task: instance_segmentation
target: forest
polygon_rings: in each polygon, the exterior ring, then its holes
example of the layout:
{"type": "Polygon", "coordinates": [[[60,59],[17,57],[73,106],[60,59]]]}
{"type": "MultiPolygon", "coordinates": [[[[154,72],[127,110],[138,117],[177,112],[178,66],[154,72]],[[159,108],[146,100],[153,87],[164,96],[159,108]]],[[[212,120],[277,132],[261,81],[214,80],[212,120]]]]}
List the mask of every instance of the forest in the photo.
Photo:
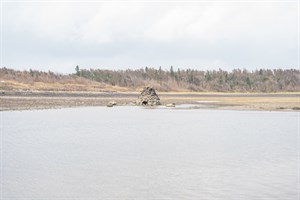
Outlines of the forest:
{"type": "Polygon", "coordinates": [[[6,68],[0,68],[0,81],[11,80],[23,83],[32,84],[36,82],[55,83],[67,84],[68,83],[78,83],[87,85],[95,83],[102,83],[106,85],[117,86],[127,88],[134,90],[149,85],[155,87],[158,91],[167,92],[179,92],[183,91],[198,92],[279,92],[300,92],[300,70],[294,69],[258,69],[250,71],[245,69],[235,69],[231,71],[221,70],[214,70],[176,69],[172,66],[167,70],[160,67],[158,69],[150,67],[146,67],[138,69],[117,70],[97,69],[82,69],[78,66],[75,66],[74,73],[68,74],[63,74],[55,73],[50,71],[46,72],[31,69],[22,71],[6,68]]]}
{"type": "Polygon", "coordinates": [[[184,90],[202,92],[285,92],[300,91],[300,71],[293,69],[286,70],[278,69],[261,69],[252,71],[237,69],[230,71],[225,71],[221,69],[217,70],[209,70],[205,71],[190,69],[180,69],[174,70],[171,65],[170,70],[165,70],[146,67],[135,70],[117,70],[85,69],[80,69],[77,65],[76,70],[76,75],[82,77],[95,81],[125,87],[135,88],[147,85],[151,85],[161,91],[179,91],[184,90]]]}

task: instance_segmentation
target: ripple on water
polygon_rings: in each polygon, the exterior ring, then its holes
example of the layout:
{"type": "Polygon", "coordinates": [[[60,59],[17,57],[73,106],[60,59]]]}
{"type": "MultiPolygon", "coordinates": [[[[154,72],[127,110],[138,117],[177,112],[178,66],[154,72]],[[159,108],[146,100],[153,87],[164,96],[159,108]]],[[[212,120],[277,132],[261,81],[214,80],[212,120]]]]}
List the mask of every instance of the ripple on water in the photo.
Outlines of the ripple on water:
{"type": "Polygon", "coordinates": [[[269,112],[259,111],[255,112],[201,109],[190,110],[195,104],[184,104],[171,109],[161,106],[156,109],[144,109],[140,107],[116,107],[112,109],[104,107],[76,108],[69,109],[9,112],[2,112],[3,159],[3,199],[25,198],[30,199],[52,199],[57,198],[64,199],[86,199],[90,198],[101,199],[244,199],[297,199],[298,147],[298,113],[288,112],[269,112]],[[183,111],[176,111],[172,109],[186,109],[183,111]]]}

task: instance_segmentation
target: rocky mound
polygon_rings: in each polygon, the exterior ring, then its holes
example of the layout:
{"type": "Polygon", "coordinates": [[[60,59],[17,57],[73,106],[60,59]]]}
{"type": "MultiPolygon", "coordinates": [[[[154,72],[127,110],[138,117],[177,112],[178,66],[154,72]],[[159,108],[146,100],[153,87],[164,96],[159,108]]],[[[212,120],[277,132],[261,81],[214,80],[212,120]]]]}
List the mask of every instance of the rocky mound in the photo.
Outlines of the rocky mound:
{"type": "Polygon", "coordinates": [[[138,98],[137,104],[142,105],[151,105],[149,106],[161,105],[160,100],[160,99],[156,93],[156,91],[151,87],[145,87],[141,93],[138,98]]]}

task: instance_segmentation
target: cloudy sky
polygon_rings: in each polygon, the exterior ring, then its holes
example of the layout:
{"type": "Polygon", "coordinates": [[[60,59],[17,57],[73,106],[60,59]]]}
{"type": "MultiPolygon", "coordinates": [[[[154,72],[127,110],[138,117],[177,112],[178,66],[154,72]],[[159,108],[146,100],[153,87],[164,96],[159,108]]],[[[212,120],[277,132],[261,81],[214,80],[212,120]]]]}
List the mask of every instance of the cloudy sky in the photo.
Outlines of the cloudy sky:
{"type": "Polygon", "coordinates": [[[146,66],[169,69],[172,64],[176,68],[215,69],[221,68],[228,70],[235,68],[245,68],[249,70],[259,68],[298,68],[298,1],[292,1],[216,1],[129,1],[125,2],[93,1],[63,1],[2,1],[2,65],[10,68],[21,69],[29,69],[50,70],[64,73],[73,72],[76,64],[83,68],[95,68],[116,69],[137,68],[146,66]]]}

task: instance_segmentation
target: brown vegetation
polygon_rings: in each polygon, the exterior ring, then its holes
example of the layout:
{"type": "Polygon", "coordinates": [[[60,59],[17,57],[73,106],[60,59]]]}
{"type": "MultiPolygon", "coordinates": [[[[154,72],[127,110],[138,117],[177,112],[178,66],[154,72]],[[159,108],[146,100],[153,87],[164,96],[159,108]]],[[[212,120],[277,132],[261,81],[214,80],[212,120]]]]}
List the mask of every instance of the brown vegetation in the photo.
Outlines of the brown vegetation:
{"type": "Polygon", "coordinates": [[[185,70],[174,70],[172,66],[169,70],[156,69],[147,67],[135,70],[113,70],[91,69],[81,69],[77,66],[75,69],[77,73],[66,75],[58,74],[50,71],[46,72],[36,71],[38,70],[21,71],[4,68],[0,68],[0,90],[26,90],[61,91],[138,91],[146,85],[150,85],[161,92],[234,92],[268,92],[296,92],[300,91],[300,70],[292,69],[287,70],[277,69],[272,70],[268,69],[263,69],[251,71],[236,69],[230,72],[222,70],[218,70],[202,71],[189,69],[185,70]]]}
{"type": "Polygon", "coordinates": [[[65,75],[54,73],[50,71],[46,72],[39,71],[37,70],[21,71],[10,69],[4,68],[0,68],[0,90],[8,91],[13,90],[26,90],[49,91],[104,91],[102,92],[109,91],[125,91],[128,89],[116,86],[112,86],[104,83],[97,82],[83,77],[80,77],[74,74],[65,75]]]}

